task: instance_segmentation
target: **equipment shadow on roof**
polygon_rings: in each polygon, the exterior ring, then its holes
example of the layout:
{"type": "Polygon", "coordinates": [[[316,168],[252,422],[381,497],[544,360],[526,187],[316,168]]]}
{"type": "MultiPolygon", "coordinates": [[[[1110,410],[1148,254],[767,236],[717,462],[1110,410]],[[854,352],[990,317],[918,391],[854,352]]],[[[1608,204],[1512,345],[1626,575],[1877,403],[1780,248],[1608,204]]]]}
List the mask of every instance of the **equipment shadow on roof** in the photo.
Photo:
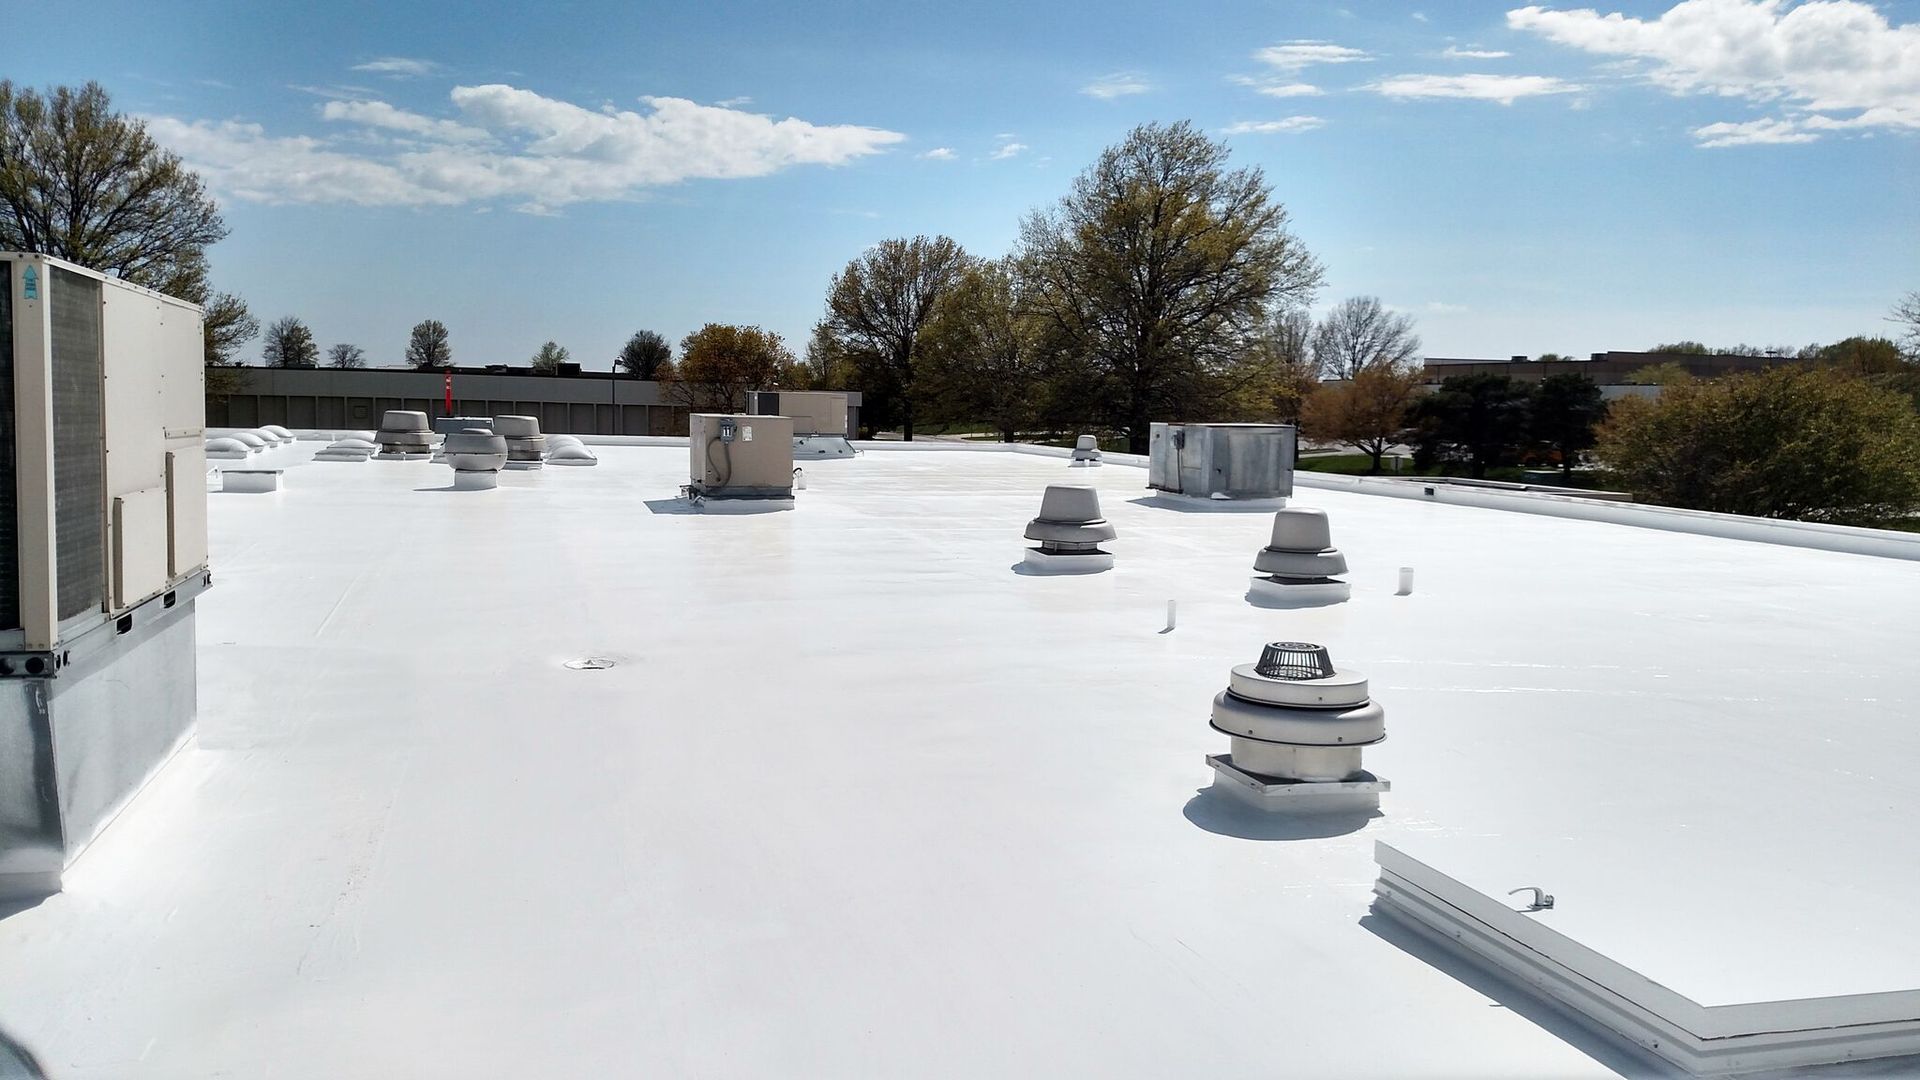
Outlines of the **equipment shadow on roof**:
{"type": "Polygon", "coordinates": [[[1235,514],[1265,513],[1271,514],[1287,505],[1285,498],[1272,498],[1248,500],[1210,499],[1203,500],[1197,497],[1148,495],[1127,500],[1130,504],[1159,509],[1168,509],[1183,513],[1208,514],[1220,513],[1235,514]]]}
{"type": "MultiPolygon", "coordinates": [[[[1372,909],[1358,920],[1360,926],[1387,943],[1496,1003],[1492,1007],[1507,1008],[1628,1080],[1670,1080],[1689,1076],[1686,1072],[1645,1055],[1617,1037],[1598,1030],[1573,1017],[1525,987],[1486,970],[1461,957],[1457,952],[1372,909]]],[[[1806,1080],[1842,1075],[1823,1068],[1802,1068],[1791,1073],[1806,1080]]]]}
{"type": "Polygon", "coordinates": [[[1331,838],[1357,832],[1370,821],[1382,816],[1378,809],[1349,812],[1265,813],[1223,797],[1209,789],[1202,789],[1184,805],[1183,814],[1193,824],[1208,832],[1242,839],[1266,841],[1293,841],[1331,838]]]}

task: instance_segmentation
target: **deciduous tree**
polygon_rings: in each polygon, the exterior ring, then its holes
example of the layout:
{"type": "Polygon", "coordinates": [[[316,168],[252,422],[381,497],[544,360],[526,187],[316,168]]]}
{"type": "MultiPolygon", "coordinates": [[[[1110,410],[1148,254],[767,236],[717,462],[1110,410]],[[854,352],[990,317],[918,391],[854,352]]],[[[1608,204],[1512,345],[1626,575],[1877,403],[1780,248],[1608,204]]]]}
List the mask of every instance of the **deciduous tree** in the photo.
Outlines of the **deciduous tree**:
{"type": "Polygon", "coordinates": [[[317,366],[318,349],[310,330],[297,317],[285,316],[271,323],[265,333],[262,358],[265,366],[285,368],[312,368],[317,366]]]}
{"type": "Polygon", "coordinates": [[[1146,453],[1150,423],[1223,398],[1233,368],[1270,307],[1309,302],[1322,281],[1322,266],[1287,228],[1288,216],[1258,168],[1228,169],[1228,148],[1185,122],[1139,126],[1075,180],[1069,193],[1054,207],[1031,214],[1022,225],[1018,256],[1032,288],[1030,305],[1082,376],[1088,420],[1104,421],[1125,432],[1132,452],[1146,453]]]}
{"type": "Polygon", "coordinates": [[[788,373],[797,362],[779,335],[754,326],[743,326],[709,323],[687,336],[680,345],[681,357],[664,388],[667,399],[697,412],[730,412],[740,408],[746,391],[777,388],[782,375],[788,373]]]}
{"type": "Polygon", "coordinates": [[[337,369],[357,369],[365,367],[365,350],[356,345],[347,343],[337,343],[328,348],[328,366],[337,369]]]}
{"type": "Polygon", "coordinates": [[[617,368],[643,380],[657,380],[663,366],[671,362],[671,348],[666,338],[658,332],[650,330],[640,330],[633,334],[623,346],[615,363],[617,368]]]}
{"type": "Polygon", "coordinates": [[[1755,373],[1669,385],[1658,398],[1617,401],[1601,429],[1596,455],[1637,498],[1664,504],[1720,512],[1874,527],[1909,521],[1920,508],[1920,417],[1902,394],[1840,371],[1778,367],[1755,373]]]}
{"type": "Polygon", "coordinates": [[[1021,311],[1019,282],[1010,261],[1002,261],[969,266],[936,304],[934,315],[923,332],[927,351],[918,377],[922,390],[922,409],[934,419],[947,422],[984,420],[1009,443],[1033,424],[1039,414],[1042,373],[1037,327],[1021,311]]]}
{"type": "Polygon", "coordinates": [[[417,369],[425,370],[451,366],[450,338],[447,329],[439,320],[428,319],[416,324],[412,329],[405,353],[406,362],[417,369]]]}
{"type": "Polygon", "coordinates": [[[1379,472],[1386,451],[1405,437],[1408,413],[1421,392],[1423,376],[1418,368],[1408,364],[1366,366],[1350,380],[1321,382],[1304,398],[1300,418],[1301,431],[1316,441],[1340,443],[1354,448],[1370,456],[1372,472],[1379,472]]]}
{"type": "Polygon", "coordinates": [[[1888,317],[1902,328],[1901,342],[1905,353],[1910,362],[1920,364],[1920,289],[1907,292],[1896,304],[1888,317]]]}
{"type": "Polygon", "coordinates": [[[1360,296],[1344,300],[1327,314],[1315,329],[1313,347],[1315,361],[1323,378],[1350,379],[1368,368],[1376,366],[1402,366],[1412,363],[1419,352],[1421,343],[1410,316],[1388,310],[1376,296],[1360,296]]]}
{"type": "Polygon", "coordinates": [[[560,364],[569,360],[570,354],[567,349],[550,340],[541,345],[529,362],[534,374],[553,374],[558,371],[560,364]]]}
{"type": "Polygon", "coordinates": [[[904,438],[914,438],[917,363],[924,357],[923,331],[942,295],[957,282],[971,261],[959,244],[946,236],[917,236],[911,239],[890,239],[877,244],[852,261],[830,282],[822,325],[863,376],[866,390],[889,398],[900,419],[904,438]]]}
{"type": "Polygon", "coordinates": [[[1883,337],[1869,337],[1856,335],[1821,348],[1816,355],[1819,362],[1857,375],[1876,375],[1900,371],[1907,363],[1898,343],[1883,337]]]}

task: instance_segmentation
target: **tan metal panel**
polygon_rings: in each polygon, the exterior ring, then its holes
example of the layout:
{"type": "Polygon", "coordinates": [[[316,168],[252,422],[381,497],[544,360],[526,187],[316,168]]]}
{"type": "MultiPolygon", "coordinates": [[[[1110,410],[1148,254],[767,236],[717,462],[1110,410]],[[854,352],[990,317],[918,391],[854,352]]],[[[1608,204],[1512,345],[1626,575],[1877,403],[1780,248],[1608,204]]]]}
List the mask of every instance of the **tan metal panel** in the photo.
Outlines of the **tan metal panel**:
{"type": "Polygon", "coordinates": [[[166,488],[162,485],[115,496],[111,504],[113,610],[123,610],[165,590],[168,584],[168,551],[167,530],[168,504],[166,488]]]}
{"type": "Polygon", "coordinates": [[[208,558],[208,535],[205,444],[197,442],[174,449],[167,454],[168,559],[167,575],[170,581],[177,581],[204,568],[208,558]]]}

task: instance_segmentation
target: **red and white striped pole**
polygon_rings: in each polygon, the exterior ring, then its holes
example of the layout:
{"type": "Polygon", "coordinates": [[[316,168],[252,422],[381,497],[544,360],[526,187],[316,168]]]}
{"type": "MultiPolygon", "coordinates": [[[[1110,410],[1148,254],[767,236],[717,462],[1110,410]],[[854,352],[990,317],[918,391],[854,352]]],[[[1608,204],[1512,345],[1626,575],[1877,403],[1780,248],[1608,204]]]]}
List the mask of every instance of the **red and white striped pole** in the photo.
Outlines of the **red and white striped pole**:
{"type": "Polygon", "coordinates": [[[452,416],[454,412],[452,378],[451,371],[446,371],[444,379],[445,403],[445,415],[452,416]]]}

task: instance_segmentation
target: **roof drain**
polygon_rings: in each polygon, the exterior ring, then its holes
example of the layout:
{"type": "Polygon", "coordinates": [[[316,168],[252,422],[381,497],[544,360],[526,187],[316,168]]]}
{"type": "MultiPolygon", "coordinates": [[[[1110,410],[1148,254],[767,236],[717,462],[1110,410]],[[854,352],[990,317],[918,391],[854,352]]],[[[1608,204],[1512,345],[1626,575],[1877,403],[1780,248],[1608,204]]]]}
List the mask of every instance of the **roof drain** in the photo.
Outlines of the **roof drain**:
{"type": "Polygon", "coordinates": [[[1097,467],[1102,465],[1102,456],[1096,435],[1081,435],[1076,438],[1076,442],[1071,455],[1070,467],[1097,467]]]}
{"type": "Polygon", "coordinates": [[[1362,749],[1385,740],[1384,709],[1369,699],[1368,680],[1357,672],[1336,668],[1323,645],[1299,642],[1268,643],[1257,663],[1234,666],[1229,687],[1214,698],[1211,727],[1230,737],[1231,753],[1206,757],[1215,774],[1214,791],[1266,811],[1362,813],[1377,809],[1379,793],[1390,789],[1389,783],[1362,768],[1362,749]]]}
{"type": "Polygon", "coordinates": [[[506,438],[482,428],[472,428],[447,435],[444,447],[444,462],[453,468],[454,490],[488,490],[497,487],[498,474],[508,459],[508,443],[506,438]]]}
{"type": "Polygon", "coordinates": [[[426,414],[419,411],[389,410],[384,413],[381,426],[375,437],[380,449],[379,457],[390,460],[416,460],[430,458],[439,438],[431,431],[426,414]]]}
{"type": "Polygon", "coordinates": [[[1269,545],[1257,554],[1254,569],[1262,575],[1252,578],[1246,599],[1257,605],[1279,607],[1312,607],[1344,602],[1351,597],[1351,585],[1334,577],[1349,572],[1344,554],[1331,545],[1329,521],[1324,510],[1291,506],[1276,512],[1269,545]]]}
{"type": "Polygon", "coordinates": [[[492,419],[492,432],[506,439],[507,453],[506,468],[517,470],[537,469],[542,467],[546,456],[547,441],[540,431],[538,419],[532,416],[512,415],[499,415],[492,419]]]}
{"type": "Polygon", "coordinates": [[[1102,517],[1096,489],[1084,486],[1049,485],[1045,490],[1039,515],[1028,524],[1023,536],[1039,542],[1039,546],[1026,550],[1023,566],[1027,571],[1051,574],[1100,572],[1113,567],[1113,554],[1099,550],[1099,544],[1117,536],[1115,528],[1102,517]]]}

